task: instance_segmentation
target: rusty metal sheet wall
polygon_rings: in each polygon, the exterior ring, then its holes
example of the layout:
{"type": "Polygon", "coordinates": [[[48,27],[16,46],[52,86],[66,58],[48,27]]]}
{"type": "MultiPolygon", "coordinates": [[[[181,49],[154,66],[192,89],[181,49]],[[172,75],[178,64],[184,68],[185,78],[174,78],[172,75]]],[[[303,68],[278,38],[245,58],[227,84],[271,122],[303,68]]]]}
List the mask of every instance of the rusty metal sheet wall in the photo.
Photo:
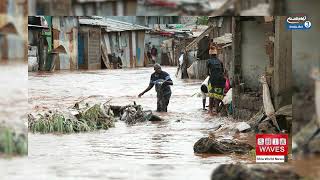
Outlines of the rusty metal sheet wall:
{"type": "Polygon", "coordinates": [[[136,53],[137,43],[136,39],[137,39],[136,35],[137,36],[135,31],[132,31],[131,34],[132,40],[131,45],[132,43],[131,49],[132,47],[132,57],[131,62],[132,60],[132,66],[130,67],[136,67],[137,58],[136,53]]]}
{"type": "Polygon", "coordinates": [[[0,60],[11,60],[15,61],[18,60],[23,61],[27,61],[27,49],[28,35],[27,31],[28,27],[27,8],[28,7],[27,0],[22,0],[18,1],[12,0],[2,0],[0,4],[0,30],[2,34],[0,37],[0,60]],[[19,51],[16,50],[19,49],[19,51]]]}
{"type": "Polygon", "coordinates": [[[121,32],[120,40],[121,42],[121,47],[123,51],[123,53],[121,57],[122,62],[123,66],[123,67],[130,68],[130,50],[129,39],[129,35],[132,34],[128,31],[124,32],[121,32]]]}
{"type": "Polygon", "coordinates": [[[55,68],[60,69],[78,69],[78,21],[77,17],[53,17],[52,19],[53,33],[53,49],[58,47],[59,45],[63,46],[67,53],[65,54],[59,54],[60,66],[55,68]]]}

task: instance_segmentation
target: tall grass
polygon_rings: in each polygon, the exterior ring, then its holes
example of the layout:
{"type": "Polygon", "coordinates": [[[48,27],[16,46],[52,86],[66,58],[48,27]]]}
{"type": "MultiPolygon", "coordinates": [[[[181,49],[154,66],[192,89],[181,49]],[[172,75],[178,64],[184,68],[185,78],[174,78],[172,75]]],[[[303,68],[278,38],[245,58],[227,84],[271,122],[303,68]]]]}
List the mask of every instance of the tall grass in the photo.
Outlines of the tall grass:
{"type": "Polygon", "coordinates": [[[38,132],[41,133],[67,133],[82,132],[86,132],[101,129],[107,129],[114,126],[114,119],[112,111],[104,112],[104,109],[101,108],[100,105],[96,104],[90,108],[83,111],[79,111],[79,116],[72,118],[68,118],[63,115],[63,113],[56,112],[54,113],[42,115],[38,114],[39,118],[35,119],[30,117],[28,119],[29,126],[29,130],[34,133],[38,132]]]}
{"type": "Polygon", "coordinates": [[[27,155],[28,151],[27,138],[25,134],[19,134],[15,133],[12,129],[5,127],[0,127],[0,154],[11,155],[27,155]]]}

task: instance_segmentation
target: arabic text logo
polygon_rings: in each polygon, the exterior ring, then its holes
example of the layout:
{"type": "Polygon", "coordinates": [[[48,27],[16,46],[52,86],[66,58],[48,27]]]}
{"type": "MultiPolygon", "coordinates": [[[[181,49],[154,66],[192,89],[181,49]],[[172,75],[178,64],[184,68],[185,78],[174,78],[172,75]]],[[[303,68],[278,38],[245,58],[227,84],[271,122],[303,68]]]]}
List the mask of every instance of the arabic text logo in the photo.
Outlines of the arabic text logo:
{"type": "Polygon", "coordinates": [[[306,15],[293,15],[295,16],[291,16],[287,17],[286,22],[286,26],[288,30],[307,30],[311,28],[312,24],[311,22],[306,15]]]}

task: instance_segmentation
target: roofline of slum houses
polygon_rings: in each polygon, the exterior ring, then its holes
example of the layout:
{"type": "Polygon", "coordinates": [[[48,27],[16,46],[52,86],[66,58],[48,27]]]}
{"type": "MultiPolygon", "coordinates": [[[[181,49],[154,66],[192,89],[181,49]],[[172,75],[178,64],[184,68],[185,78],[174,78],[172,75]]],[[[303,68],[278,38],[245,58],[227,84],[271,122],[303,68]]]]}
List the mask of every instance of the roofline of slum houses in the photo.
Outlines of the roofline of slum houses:
{"type": "Polygon", "coordinates": [[[133,31],[146,30],[150,30],[152,29],[144,26],[143,26],[126,22],[115,20],[108,18],[101,18],[97,17],[91,18],[79,17],[79,24],[82,25],[100,26],[103,28],[105,28],[106,32],[114,32],[133,31]]]}
{"type": "MultiPolygon", "coordinates": [[[[273,14],[283,14],[286,12],[285,5],[285,0],[270,0],[266,1],[248,0],[244,1],[234,0],[225,0],[224,2],[216,1],[208,1],[190,0],[186,1],[182,0],[170,0],[172,1],[164,0],[151,0],[147,1],[140,2],[146,6],[162,7],[163,10],[167,9],[176,10],[180,9],[181,10],[197,12],[197,13],[201,12],[211,16],[220,16],[226,14],[230,10],[234,11],[234,14],[237,15],[244,13],[250,13],[258,11],[258,7],[264,7],[264,15],[273,14]],[[191,4],[199,4],[201,10],[197,9],[188,9],[187,7],[191,4]],[[269,6],[267,10],[265,4],[269,6]]],[[[161,9],[160,12],[161,14],[161,9]]]]}
{"type": "Polygon", "coordinates": [[[189,38],[195,38],[201,35],[208,27],[209,26],[203,25],[191,25],[180,28],[175,28],[176,25],[182,25],[180,24],[166,24],[167,27],[160,27],[159,25],[159,29],[157,29],[155,28],[150,31],[149,34],[158,34],[164,36],[168,36],[173,37],[171,36],[178,37],[179,37],[179,34],[185,34],[189,36],[189,38]]]}

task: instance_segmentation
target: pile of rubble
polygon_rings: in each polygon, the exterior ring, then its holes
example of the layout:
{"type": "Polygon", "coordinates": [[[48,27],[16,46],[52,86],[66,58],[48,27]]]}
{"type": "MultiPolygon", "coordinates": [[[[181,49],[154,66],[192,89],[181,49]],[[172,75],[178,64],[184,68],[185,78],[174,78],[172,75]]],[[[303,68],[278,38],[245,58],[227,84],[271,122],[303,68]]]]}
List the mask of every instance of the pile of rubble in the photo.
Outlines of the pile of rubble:
{"type": "Polygon", "coordinates": [[[257,133],[269,133],[274,134],[283,132],[285,133],[289,133],[291,132],[292,124],[292,104],[283,107],[279,109],[279,110],[275,112],[275,118],[273,121],[272,117],[268,117],[263,111],[262,109],[254,116],[247,122],[250,126],[253,131],[257,133]],[[278,128],[277,126],[278,123],[278,128]]]}

